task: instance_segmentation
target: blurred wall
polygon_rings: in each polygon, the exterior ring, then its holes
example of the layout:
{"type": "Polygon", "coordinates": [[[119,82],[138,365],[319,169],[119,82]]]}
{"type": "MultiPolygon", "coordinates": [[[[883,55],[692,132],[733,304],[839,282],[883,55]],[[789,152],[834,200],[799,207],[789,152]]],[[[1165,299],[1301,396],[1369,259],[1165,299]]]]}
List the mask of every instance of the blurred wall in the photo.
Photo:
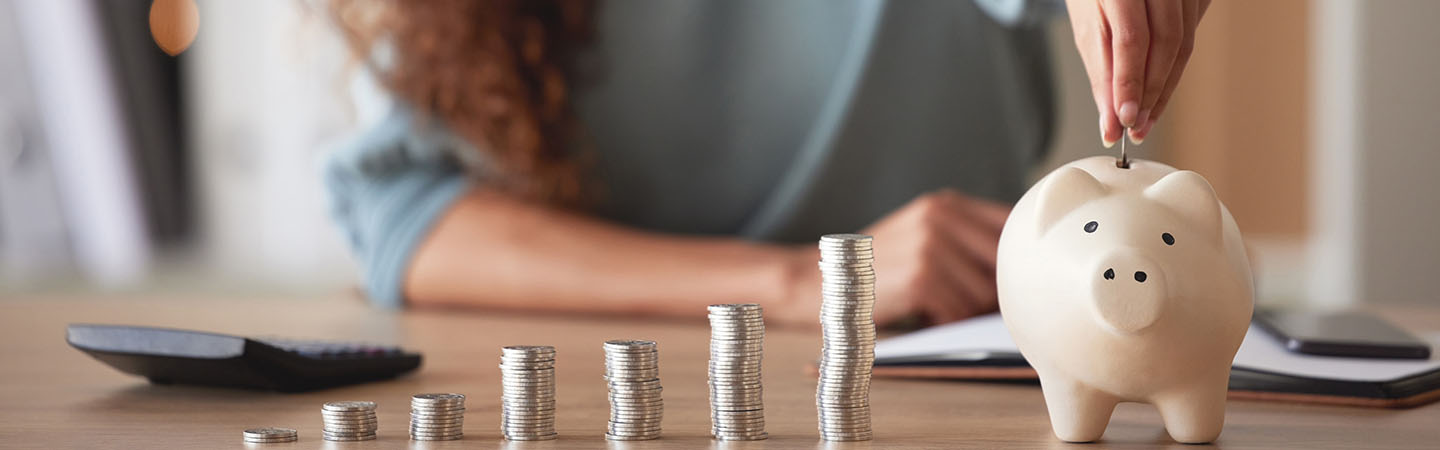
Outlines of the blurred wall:
{"type": "Polygon", "coordinates": [[[326,152],[359,126],[350,99],[352,75],[347,51],[326,21],[319,3],[288,0],[199,1],[202,25],[198,40],[187,53],[193,130],[191,146],[195,151],[195,170],[198,187],[200,238],[196,253],[178,261],[184,279],[185,267],[198,267],[207,272],[201,277],[235,290],[334,291],[336,287],[354,282],[356,275],[340,234],[329,219],[318,165],[326,152]]]}
{"type": "Polygon", "coordinates": [[[1269,0],[1261,2],[1218,1],[1211,5],[1197,33],[1194,52],[1161,125],[1166,132],[1155,142],[1159,158],[1175,166],[1205,174],[1244,232],[1253,267],[1259,303],[1312,303],[1305,295],[1310,271],[1304,262],[1309,240],[1311,123],[1311,2],[1307,0],[1269,0]]]}
{"type": "Polygon", "coordinates": [[[1357,129],[1354,166],[1356,181],[1355,216],[1358,220],[1355,263],[1356,287],[1360,302],[1419,303],[1440,304],[1440,172],[1440,79],[1440,1],[1426,0],[1363,1],[1356,15],[1357,47],[1356,107],[1353,112],[1357,129]]]}

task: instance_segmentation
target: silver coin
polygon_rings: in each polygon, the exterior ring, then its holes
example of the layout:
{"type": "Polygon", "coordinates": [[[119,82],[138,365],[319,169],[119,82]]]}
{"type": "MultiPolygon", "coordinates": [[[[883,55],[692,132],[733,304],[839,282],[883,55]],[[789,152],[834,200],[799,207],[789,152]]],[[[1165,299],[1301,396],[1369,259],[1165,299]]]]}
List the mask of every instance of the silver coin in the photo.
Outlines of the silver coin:
{"type": "Polygon", "coordinates": [[[664,415],[663,405],[655,405],[657,406],[646,408],[613,408],[609,411],[612,418],[623,417],[630,418],[653,417],[658,417],[664,415]]]}
{"type": "Polygon", "coordinates": [[[651,370],[658,369],[659,365],[658,359],[651,359],[647,360],[607,360],[604,365],[607,369],[619,371],[630,370],[644,370],[649,369],[651,370]]]}
{"type": "Polygon", "coordinates": [[[605,357],[614,358],[651,357],[658,355],[658,346],[640,347],[621,347],[606,345],[603,347],[605,357]]]}
{"type": "Polygon", "coordinates": [[[369,417],[371,418],[340,420],[326,419],[322,421],[326,426],[337,425],[358,425],[375,424],[378,420],[374,417],[369,417]]]}
{"type": "Polygon", "coordinates": [[[454,434],[456,435],[442,436],[418,436],[412,435],[410,436],[412,440],[421,441],[445,441],[458,440],[463,439],[463,434],[454,434]]]}
{"type": "Polygon", "coordinates": [[[552,413],[528,414],[502,413],[502,421],[506,423],[517,424],[544,423],[549,423],[555,421],[555,415],[552,413]]]}
{"type": "Polygon", "coordinates": [[[746,441],[763,440],[768,439],[768,434],[762,431],[751,433],[718,433],[714,435],[716,439],[724,441],[746,441]]]}
{"type": "Polygon", "coordinates": [[[869,235],[854,233],[835,233],[823,235],[820,239],[821,245],[848,245],[863,244],[867,245],[873,241],[873,237],[869,235]]]}
{"type": "Polygon", "coordinates": [[[607,348],[611,347],[624,348],[654,348],[658,345],[656,341],[648,340],[610,340],[603,343],[607,348]]]}
{"type": "Polygon", "coordinates": [[[445,407],[416,407],[412,406],[411,413],[428,414],[434,415],[437,414],[461,414],[467,409],[463,406],[445,407]]]}
{"type": "Polygon", "coordinates": [[[509,392],[553,391],[556,384],[554,380],[502,380],[501,384],[504,389],[509,392]]]}
{"type": "Polygon", "coordinates": [[[733,411],[719,410],[712,412],[712,418],[718,421],[723,421],[729,423],[741,423],[759,421],[764,419],[764,411],[759,409],[753,409],[749,410],[735,410],[733,411]]]}
{"type": "Polygon", "coordinates": [[[850,427],[863,426],[868,427],[871,422],[871,417],[867,416],[845,417],[838,417],[822,416],[820,420],[820,424],[822,428],[829,427],[850,427]]]}
{"type": "Polygon", "coordinates": [[[242,432],[242,437],[247,438],[265,439],[270,438],[286,438],[298,436],[297,430],[288,428],[269,427],[261,428],[247,429],[242,432]]]}
{"type": "Polygon", "coordinates": [[[716,412],[715,416],[736,420],[743,419],[757,419],[765,417],[763,409],[750,409],[747,410],[714,411],[716,412]]]}
{"type": "Polygon", "coordinates": [[[518,371],[522,371],[549,368],[553,368],[556,362],[554,359],[524,360],[505,357],[502,357],[499,365],[502,369],[518,371]]]}
{"type": "Polygon", "coordinates": [[[376,416],[372,414],[368,415],[345,417],[341,417],[322,415],[322,420],[327,423],[346,423],[357,422],[372,421],[376,420],[376,416]]]}
{"type": "Polygon", "coordinates": [[[551,346],[514,345],[516,346],[506,346],[502,347],[502,352],[508,354],[555,354],[555,347],[551,346]]]}
{"type": "Polygon", "coordinates": [[[624,441],[654,440],[658,438],[662,435],[658,432],[653,434],[634,436],[622,436],[612,435],[607,433],[605,436],[607,440],[624,441]]]}
{"type": "Polygon", "coordinates": [[[737,399],[740,398],[760,398],[763,394],[763,390],[759,388],[739,387],[713,386],[709,389],[710,397],[715,398],[737,399]]]}
{"type": "Polygon", "coordinates": [[[652,366],[648,368],[622,369],[608,368],[604,376],[607,379],[621,379],[638,382],[643,381],[658,381],[660,372],[658,367],[652,366]]]}
{"type": "Polygon", "coordinates": [[[429,403],[463,403],[466,398],[463,394],[449,393],[423,393],[412,396],[412,404],[416,402],[429,403]]]}
{"type": "Polygon", "coordinates": [[[617,435],[646,435],[658,433],[662,432],[662,427],[658,426],[636,427],[625,427],[611,425],[607,427],[607,433],[617,435]]]}
{"type": "Polygon", "coordinates": [[[365,401],[338,401],[336,402],[329,402],[324,404],[322,409],[326,411],[373,411],[376,407],[375,402],[365,401]]]}

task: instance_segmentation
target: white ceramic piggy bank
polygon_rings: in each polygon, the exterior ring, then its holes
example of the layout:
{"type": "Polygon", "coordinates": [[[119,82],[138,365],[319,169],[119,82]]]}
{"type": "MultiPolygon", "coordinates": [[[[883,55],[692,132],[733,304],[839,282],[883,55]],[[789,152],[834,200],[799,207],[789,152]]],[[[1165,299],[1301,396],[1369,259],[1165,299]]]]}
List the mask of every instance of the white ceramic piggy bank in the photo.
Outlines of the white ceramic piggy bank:
{"type": "Polygon", "coordinates": [[[1171,437],[1181,443],[1210,443],[1222,432],[1229,368],[1246,332],[1253,308],[1252,278],[1239,229],[1207,181],[1198,174],[1150,161],[1134,160],[1128,168],[1118,168],[1113,157],[1094,157],[1075,161],[1047,175],[1019,200],[1006,222],[999,243],[997,274],[999,301],[1003,319],[1023,355],[1038,373],[1055,435],[1066,442],[1095,441],[1102,436],[1117,402],[1144,402],[1156,405],[1171,437]]]}

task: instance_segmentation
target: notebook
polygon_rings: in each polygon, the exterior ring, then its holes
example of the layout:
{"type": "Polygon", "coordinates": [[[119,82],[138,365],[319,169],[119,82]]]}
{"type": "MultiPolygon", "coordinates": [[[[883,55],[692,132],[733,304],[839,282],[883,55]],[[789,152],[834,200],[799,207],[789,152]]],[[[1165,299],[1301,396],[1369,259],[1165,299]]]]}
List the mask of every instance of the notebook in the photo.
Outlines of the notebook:
{"type": "MultiPolygon", "coordinates": [[[[1425,360],[1378,359],[1312,356],[1288,352],[1279,342],[1252,324],[1234,360],[1230,382],[1231,398],[1395,408],[1417,406],[1440,400],[1440,352],[1425,360]]],[[[876,346],[874,376],[962,379],[1035,379],[1036,375],[1018,351],[998,314],[991,314],[880,340],[876,346]]],[[[1440,348],[1440,332],[1421,336],[1432,345],[1440,348]]]]}

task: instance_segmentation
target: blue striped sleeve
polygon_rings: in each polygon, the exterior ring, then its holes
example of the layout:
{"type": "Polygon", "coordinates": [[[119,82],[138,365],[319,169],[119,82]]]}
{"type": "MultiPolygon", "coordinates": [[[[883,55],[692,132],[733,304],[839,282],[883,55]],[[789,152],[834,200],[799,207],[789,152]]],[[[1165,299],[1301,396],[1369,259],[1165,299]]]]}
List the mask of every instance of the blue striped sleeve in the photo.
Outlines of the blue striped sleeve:
{"type": "Polygon", "coordinates": [[[324,162],[324,181],[329,194],[331,216],[345,234],[354,255],[360,264],[367,296],[377,306],[398,308],[404,305],[404,278],[417,247],[429,233],[436,221],[469,186],[469,181],[452,156],[457,141],[439,131],[417,126],[407,110],[399,108],[377,126],[330,153],[324,162]]]}

